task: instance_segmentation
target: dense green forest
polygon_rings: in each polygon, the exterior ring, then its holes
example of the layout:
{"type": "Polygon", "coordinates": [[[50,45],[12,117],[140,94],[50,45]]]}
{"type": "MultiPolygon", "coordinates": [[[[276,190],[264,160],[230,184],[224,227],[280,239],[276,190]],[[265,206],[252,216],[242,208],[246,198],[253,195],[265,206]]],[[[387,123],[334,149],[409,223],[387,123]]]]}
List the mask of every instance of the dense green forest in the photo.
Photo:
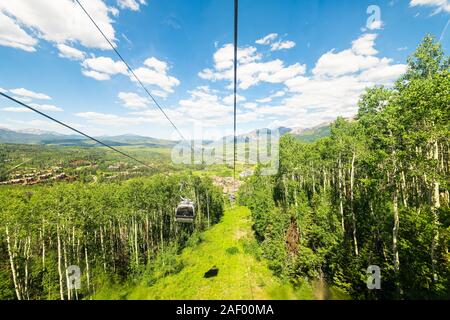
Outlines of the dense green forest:
{"type": "Polygon", "coordinates": [[[321,279],[344,290],[355,298],[450,298],[450,211],[449,207],[450,59],[444,55],[440,45],[431,36],[427,36],[408,60],[409,70],[392,88],[376,87],[367,89],[360,99],[357,117],[349,121],[339,118],[333,123],[330,136],[311,143],[300,142],[290,135],[283,136],[280,145],[280,169],[277,177],[264,177],[256,173],[240,190],[240,201],[252,210],[255,232],[273,271],[279,276],[296,284],[313,279],[321,279]],[[381,268],[382,290],[368,290],[366,286],[366,270],[369,265],[377,265],[381,268]]]}
{"type": "Polygon", "coordinates": [[[219,221],[223,211],[222,191],[213,185],[210,179],[179,175],[157,175],[152,177],[133,179],[125,182],[107,183],[58,183],[53,185],[24,187],[1,187],[0,198],[0,218],[2,222],[0,236],[0,299],[82,299],[94,295],[97,289],[109,283],[120,283],[144,276],[148,279],[160,277],[173,271],[170,263],[165,267],[166,260],[177,254],[192,234],[204,230],[219,221]],[[191,225],[176,223],[174,219],[174,211],[182,195],[195,200],[197,211],[195,223],[191,225]],[[69,279],[66,270],[69,265],[78,265],[82,271],[81,290],[68,290],[69,279]]]}

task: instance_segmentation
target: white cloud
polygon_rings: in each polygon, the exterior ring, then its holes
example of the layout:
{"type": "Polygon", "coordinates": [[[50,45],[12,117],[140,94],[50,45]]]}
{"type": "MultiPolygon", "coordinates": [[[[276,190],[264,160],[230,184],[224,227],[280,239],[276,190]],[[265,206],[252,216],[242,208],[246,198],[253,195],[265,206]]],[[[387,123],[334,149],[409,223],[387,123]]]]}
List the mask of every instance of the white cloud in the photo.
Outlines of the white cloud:
{"type": "Polygon", "coordinates": [[[144,61],[144,65],[155,70],[159,72],[164,73],[167,71],[168,67],[167,63],[158,59],[154,57],[150,57],[152,58],[149,58],[144,61]]]}
{"type": "Polygon", "coordinates": [[[278,37],[278,33],[271,33],[264,37],[255,41],[256,44],[265,45],[270,45],[270,50],[272,51],[276,51],[286,49],[290,49],[294,47],[295,47],[296,43],[293,41],[288,40],[286,41],[280,40],[276,41],[278,37]]]}
{"type": "Polygon", "coordinates": [[[0,92],[5,93],[7,92],[7,90],[0,87],[0,92]]]}
{"type": "MultiPolygon", "coordinates": [[[[133,70],[136,75],[144,84],[157,86],[165,92],[170,93],[174,92],[173,88],[180,84],[180,81],[176,78],[167,74],[168,69],[168,65],[166,62],[159,60],[155,57],[151,57],[144,61],[144,66],[133,70]]],[[[129,76],[132,81],[137,81],[133,76],[129,76]]],[[[156,92],[158,93],[158,89],[156,92]]]]}
{"type": "Polygon", "coordinates": [[[64,44],[58,44],[57,47],[59,51],[59,56],[63,58],[66,58],[74,60],[83,60],[85,57],[85,52],[64,44]]]}
{"type": "Polygon", "coordinates": [[[165,99],[166,97],[167,99],[168,93],[166,91],[158,90],[152,90],[150,91],[153,96],[155,96],[160,97],[165,99]]]}
{"type": "Polygon", "coordinates": [[[63,109],[53,105],[45,104],[41,104],[31,103],[30,106],[40,111],[45,111],[62,112],[63,110],[63,109]]]}
{"type": "MultiPolygon", "coordinates": [[[[189,92],[191,96],[187,99],[183,99],[179,101],[179,107],[172,111],[177,114],[184,123],[188,122],[199,125],[203,128],[212,128],[218,126],[228,125],[232,122],[233,116],[233,95],[228,95],[224,96],[216,90],[212,90],[207,86],[199,86],[194,90],[189,92]]],[[[257,117],[257,115],[252,116],[247,112],[242,112],[238,109],[239,115],[238,119],[240,123],[248,122],[257,117]]],[[[237,98],[238,102],[245,102],[245,97],[238,95],[237,98]]]]}
{"type": "Polygon", "coordinates": [[[115,61],[108,57],[92,57],[94,58],[89,58],[83,61],[82,64],[83,68],[86,68],[81,72],[86,76],[91,77],[97,80],[109,80],[111,75],[122,74],[127,75],[127,68],[125,64],[121,61],[115,61]]]}
{"type": "Polygon", "coordinates": [[[2,111],[8,112],[21,113],[33,112],[29,109],[24,107],[5,107],[7,108],[2,108],[2,111]]]}
{"type": "Polygon", "coordinates": [[[255,41],[256,44],[264,45],[268,45],[269,44],[273,41],[278,37],[278,34],[276,33],[271,33],[264,37],[255,41]]]}
{"type": "Polygon", "coordinates": [[[432,7],[436,8],[436,13],[443,12],[441,11],[450,12],[450,1],[448,0],[412,0],[410,1],[410,5],[411,7],[420,6],[425,6],[432,7]]]}
{"type": "Polygon", "coordinates": [[[183,99],[179,101],[180,108],[177,108],[179,112],[192,121],[201,123],[203,125],[222,125],[229,122],[231,119],[232,107],[221,102],[221,98],[208,88],[200,87],[190,92],[191,96],[189,99],[183,99]]]}
{"type": "Polygon", "coordinates": [[[379,58],[372,56],[366,56],[358,55],[351,50],[348,49],[337,53],[334,49],[321,56],[317,62],[315,67],[313,70],[313,75],[332,76],[339,76],[360,71],[366,69],[376,66],[379,62],[379,58]]]}
{"type": "Polygon", "coordinates": [[[375,44],[375,41],[377,37],[377,34],[369,33],[365,34],[356,40],[355,39],[352,43],[352,51],[359,55],[375,55],[379,52],[374,48],[375,44]]]}
{"type": "Polygon", "coordinates": [[[357,103],[365,88],[380,85],[391,86],[397,78],[406,71],[407,66],[403,64],[393,64],[393,60],[385,57],[381,58],[374,56],[377,52],[374,47],[375,36],[364,35],[358,39],[352,42],[352,48],[337,52],[333,50],[324,54],[318,60],[311,76],[300,76],[285,82],[290,93],[288,97],[284,99],[282,105],[274,109],[266,109],[282,117],[272,122],[271,126],[309,127],[333,120],[338,116],[351,117],[357,112],[357,103]]]}
{"type": "Polygon", "coordinates": [[[281,90],[274,93],[269,96],[264,98],[258,99],[257,98],[256,102],[261,103],[266,103],[273,102],[271,101],[275,98],[283,97],[286,93],[285,91],[281,90]]]}
{"type": "MultiPolygon", "coordinates": [[[[215,69],[220,71],[232,68],[234,64],[234,48],[233,44],[226,44],[220,48],[215,52],[213,57],[215,64],[215,69]]],[[[254,47],[249,46],[249,47],[238,48],[237,56],[239,64],[245,64],[253,62],[260,60],[262,56],[257,53],[257,49],[254,47]]]]}
{"type": "MultiPolygon", "coordinates": [[[[29,105],[37,110],[42,111],[49,112],[47,111],[56,112],[61,112],[64,110],[61,108],[57,107],[53,105],[45,104],[39,104],[33,103],[29,105]]],[[[7,107],[2,109],[2,111],[9,112],[22,113],[33,112],[32,110],[25,107],[7,107]]]]}
{"type": "Polygon", "coordinates": [[[366,27],[370,30],[379,30],[383,28],[384,24],[381,20],[374,20],[371,24],[366,27]]]}
{"type": "MultiPolygon", "coordinates": [[[[233,105],[234,103],[234,95],[232,94],[230,95],[229,95],[224,98],[223,97],[223,102],[227,105],[233,105]]],[[[246,98],[242,96],[237,94],[236,99],[237,103],[243,102],[246,101],[246,98]]]]}
{"type": "Polygon", "coordinates": [[[144,0],[117,0],[117,2],[118,6],[122,9],[129,9],[133,11],[139,11],[140,7],[140,5],[146,5],[146,1],[144,0]]]}
{"type": "Polygon", "coordinates": [[[28,34],[11,18],[4,14],[0,10],[0,45],[7,46],[23,50],[28,52],[32,52],[36,51],[35,47],[39,41],[28,34]]]}
{"type": "Polygon", "coordinates": [[[122,127],[132,125],[137,125],[141,124],[145,122],[142,118],[124,117],[112,114],[108,114],[95,112],[82,112],[74,114],[81,118],[86,119],[90,123],[103,125],[108,126],[117,126],[122,127]]]}
{"type": "Polygon", "coordinates": [[[296,43],[292,41],[279,41],[281,42],[276,42],[271,45],[271,51],[276,51],[286,49],[290,49],[294,47],[295,47],[296,43]]]}
{"type": "Polygon", "coordinates": [[[407,71],[407,65],[402,64],[390,65],[391,60],[387,59],[383,59],[381,63],[377,66],[373,68],[367,70],[361,73],[359,77],[363,81],[373,82],[379,84],[388,85],[393,83],[399,76],[407,71]]]}
{"type": "Polygon", "coordinates": [[[134,110],[146,108],[150,102],[148,98],[144,97],[132,92],[121,92],[117,95],[122,101],[125,107],[130,109],[134,109],[134,110]]]}
{"type": "MultiPolygon", "coordinates": [[[[357,112],[357,103],[365,88],[382,84],[390,87],[398,77],[406,71],[407,66],[403,64],[395,64],[392,59],[377,56],[378,52],[375,47],[377,35],[372,33],[366,33],[353,41],[348,49],[340,51],[333,49],[323,54],[316,62],[312,69],[307,72],[306,65],[295,63],[286,67],[281,59],[271,59],[269,54],[261,54],[253,47],[238,48],[239,58],[238,80],[239,88],[244,90],[263,83],[276,84],[283,87],[265,97],[240,104],[240,118],[250,121],[272,121],[269,126],[309,127],[333,120],[338,116],[351,117],[357,112]]],[[[232,120],[232,109],[227,107],[232,100],[232,96],[220,98],[218,93],[204,87],[191,91],[191,98],[180,101],[179,111],[187,120],[200,121],[202,125],[226,125],[232,120]]],[[[215,51],[213,68],[205,69],[198,74],[201,78],[212,81],[233,81],[233,45],[227,44],[215,51]]],[[[257,41],[261,44],[272,44],[277,42],[277,35],[270,35],[257,41]]]]}
{"type": "MultiPolygon", "coordinates": [[[[135,126],[140,125],[151,123],[160,123],[164,121],[163,116],[158,110],[154,109],[147,109],[149,110],[138,111],[130,113],[134,116],[122,116],[113,114],[109,114],[96,112],[82,112],[74,114],[78,117],[85,119],[88,123],[98,125],[119,127],[120,128],[127,128],[131,126],[135,126]]],[[[172,119],[176,119],[173,113],[168,110],[166,111],[172,119]]]]}
{"type": "Polygon", "coordinates": [[[27,103],[32,102],[33,99],[28,97],[20,96],[11,96],[15,99],[20,101],[24,103],[27,103]]]}
{"type": "Polygon", "coordinates": [[[95,79],[99,81],[103,81],[108,80],[110,79],[110,75],[103,73],[91,70],[82,70],[82,74],[88,77],[94,78],[95,79]]]}
{"type": "MultiPolygon", "coordinates": [[[[40,38],[57,44],[61,44],[71,42],[77,42],[84,46],[89,48],[110,49],[109,44],[105,41],[100,33],[95,31],[91,22],[75,1],[67,0],[41,0],[37,1],[21,0],[0,0],[0,11],[7,15],[16,19],[15,25],[16,25],[15,33],[7,33],[10,37],[14,37],[18,34],[21,36],[17,39],[24,41],[22,49],[26,48],[31,49],[36,44],[36,40],[32,41],[31,33],[40,38]],[[18,31],[22,27],[28,29],[28,37],[25,36],[26,33],[18,31]]],[[[113,21],[109,15],[115,13],[101,0],[82,1],[83,5],[97,23],[108,38],[115,43],[115,31],[113,27],[113,21]]],[[[2,22],[2,33],[4,32],[3,21],[2,22]]],[[[12,30],[10,26],[8,30],[12,30]]]]}
{"type": "Polygon", "coordinates": [[[250,102],[243,104],[243,107],[247,109],[253,110],[257,110],[256,109],[258,106],[258,104],[253,102],[250,102]]]}
{"type": "Polygon", "coordinates": [[[368,69],[377,65],[381,62],[380,59],[374,56],[378,51],[374,48],[375,44],[376,34],[365,34],[352,42],[352,48],[336,53],[334,49],[326,53],[319,58],[313,71],[313,75],[332,76],[339,76],[351,73],[353,73],[368,69]]]}
{"type": "MultiPolygon", "coordinates": [[[[58,132],[64,134],[73,134],[75,133],[71,130],[62,126],[59,124],[49,120],[38,119],[30,120],[23,120],[7,118],[5,126],[14,130],[27,129],[38,129],[42,130],[43,129],[47,131],[53,131],[58,132]]],[[[82,128],[86,126],[77,123],[66,122],[69,125],[76,128],[82,128]]]]}
{"type": "Polygon", "coordinates": [[[11,92],[16,95],[23,97],[25,97],[40,100],[51,100],[51,96],[50,98],[48,95],[41,93],[37,93],[30,90],[28,90],[24,88],[16,88],[18,89],[14,89],[8,90],[11,92]]]}
{"type": "MultiPolygon", "coordinates": [[[[286,67],[283,61],[279,59],[265,62],[260,62],[262,55],[258,53],[256,48],[252,47],[246,47],[242,48],[238,48],[239,78],[238,76],[239,88],[245,90],[262,82],[273,83],[281,83],[289,79],[304,73],[307,67],[298,63],[286,67]]],[[[227,44],[218,49],[214,55],[215,64],[213,69],[204,69],[198,74],[201,78],[213,81],[227,80],[231,82],[233,79],[233,44],[227,44]]]]}
{"type": "MultiPolygon", "coordinates": [[[[135,74],[143,84],[155,86],[162,90],[150,89],[158,96],[166,97],[168,93],[174,92],[174,87],[178,86],[181,82],[176,78],[167,74],[169,68],[167,63],[154,57],[152,57],[145,60],[142,67],[133,70],[135,74]]],[[[121,74],[128,75],[133,82],[137,82],[135,78],[132,74],[129,74],[126,64],[121,61],[115,61],[111,58],[101,56],[103,57],[94,57],[86,59],[81,64],[83,68],[82,73],[86,76],[93,78],[100,81],[109,80],[111,76],[121,74]]]]}

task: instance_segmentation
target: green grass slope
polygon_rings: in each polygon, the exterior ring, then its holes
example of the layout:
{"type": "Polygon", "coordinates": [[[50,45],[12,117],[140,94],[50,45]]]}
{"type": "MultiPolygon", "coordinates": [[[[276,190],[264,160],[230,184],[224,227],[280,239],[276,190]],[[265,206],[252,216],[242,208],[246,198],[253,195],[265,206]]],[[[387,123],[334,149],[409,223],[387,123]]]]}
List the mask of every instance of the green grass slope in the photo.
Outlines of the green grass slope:
{"type": "Polygon", "coordinates": [[[269,299],[283,288],[262,260],[258,260],[250,251],[254,240],[251,228],[250,212],[247,208],[239,207],[226,212],[221,222],[204,233],[204,240],[194,248],[187,248],[182,252],[181,257],[184,267],[179,273],[161,279],[154,285],[150,287],[141,286],[133,290],[126,298],[132,299],[181,299],[185,300],[196,299],[269,299]],[[216,277],[205,278],[205,273],[213,267],[219,269],[216,277]]]}
{"type": "Polygon", "coordinates": [[[152,285],[148,285],[147,279],[143,278],[140,285],[123,287],[117,286],[103,288],[95,294],[94,299],[166,300],[246,300],[259,299],[263,300],[276,299],[297,299],[301,300],[322,299],[347,299],[346,295],[341,294],[333,288],[325,288],[319,285],[306,283],[299,288],[294,289],[291,285],[283,283],[279,278],[275,277],[269,269],[265,260],[261,255],[260,248],[254,237],[250,210],[245,207],[237,207],[226,211],[221,221],[202,234],[200,243],[184,249],[178,258],[183,267],[179,272],[160,278],[152,285]],[[205,277],[206,273],[213,268],[218,269],[217,276],[205,277]]]}

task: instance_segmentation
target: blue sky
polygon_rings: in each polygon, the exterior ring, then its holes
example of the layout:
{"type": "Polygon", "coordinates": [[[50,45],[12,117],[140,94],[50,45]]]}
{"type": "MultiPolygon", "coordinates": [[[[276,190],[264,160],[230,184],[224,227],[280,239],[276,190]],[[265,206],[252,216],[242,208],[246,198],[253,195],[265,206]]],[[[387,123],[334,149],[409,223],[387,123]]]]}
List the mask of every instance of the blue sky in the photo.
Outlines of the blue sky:
{"type": "MultiPolygon", "coordinates": [[[[406,59],[427,32],[434,34],[441,42],[447,54],[450,50],[450,25],[446,31],[450,16],[450,0],[346,1],[240,0],[239,43],[239,81],[238,130],[243,133],[256,128],[281,126],[309,127],[332,120],[339,115],[349,117],[355,114],[357,100],[364,88],[378,84],[391,85],[406,69],[406,59]],[[371,5],[377,6],[374,11],[366,12],[371,5]]],[[[112,135],[129,133],[166,138],[178,138],[171,126],[130,76],[87,18],[72,0],[0,0],[0,89],[90,134],[97,135],[112,135]]],[[[232,132],[231,80],[233,9],[233,0],[84,0],[82,2],[176,124],[186,136],[203,135],[209,138],[232,132]]],[[[35,128],[67,133],[64,129],[3,99],[0,103],[0,126],[15,129],[35,128]]]]}

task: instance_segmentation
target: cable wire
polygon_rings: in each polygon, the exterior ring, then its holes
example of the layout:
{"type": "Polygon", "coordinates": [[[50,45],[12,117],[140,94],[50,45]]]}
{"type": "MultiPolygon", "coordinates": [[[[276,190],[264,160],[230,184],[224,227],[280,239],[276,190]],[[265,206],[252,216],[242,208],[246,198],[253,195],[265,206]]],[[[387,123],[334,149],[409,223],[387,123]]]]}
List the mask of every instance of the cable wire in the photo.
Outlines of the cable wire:
{"type": "Polygon", "coordinates": [[[148,168],[155,169],[132,156],[113,147],[91,136],[84,133],[79,130],[52,117],[26,104],[0,91],[0,95],[8,99],[41,115],[73,131],[106,147],[114,151],[119,153],[124,156],[141,164],[148,168]]]}
{"type": "Polygon", "coordinates": [[[182,139],[183,141],[187,141],[186,140],[181,132],[163,109],[161,106],[153,96],[148,90],[137,76],[133,70],[116,48],[104,33],[95,21],[88,12],[82,5],[79,0],[75,0],[97,29],[108,43],[120,59],[126,66],[128,70],[133,76],[151,99],[157,107],[163,114],[182,139]]]}
{"type": "MultiPolygon", "coordinates": [[[[237,146],[236,124],[237,104],[237,80],[238,48],[238,0],[235,0],[234,3],[234,150],[233,165],[234,185],[236,180],[236,168],[237,152],[236,154],[237,146]]],[[[235,188],[237,186],[234,186],[234,190],[235,188]]]]}

